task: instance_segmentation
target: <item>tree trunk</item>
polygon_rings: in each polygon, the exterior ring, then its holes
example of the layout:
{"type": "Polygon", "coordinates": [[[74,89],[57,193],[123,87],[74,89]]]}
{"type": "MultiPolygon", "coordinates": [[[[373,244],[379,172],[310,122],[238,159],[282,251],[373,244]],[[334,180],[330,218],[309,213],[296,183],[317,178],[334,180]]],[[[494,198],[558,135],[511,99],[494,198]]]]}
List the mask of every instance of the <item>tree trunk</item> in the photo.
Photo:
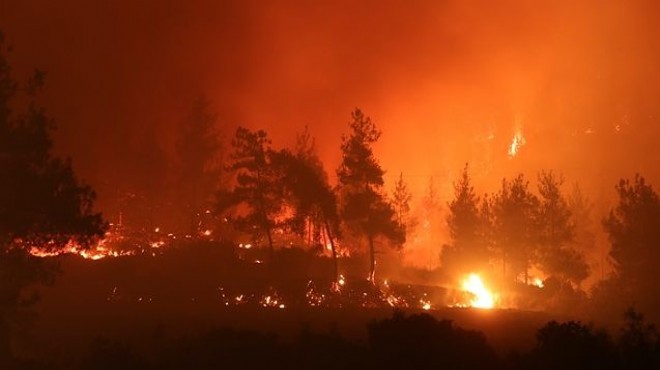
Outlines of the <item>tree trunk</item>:
{"type": "Polygon", "coordinates": [[[274,262],[274,249],[271,228],[267,226],[266,231],[269,247],[269,264],[272,266],[274,262]]]}
{"type": "Polygon", "coordinates": [[[375,273],[376,267],[375,252],[373,236],[369,235],[368,238],[369,243],[370,261],[370,268],[369,279],[374,285],[375,283],[375,273]]]}
{"type": "Polygon", "coordinates": [[[335,246],[330,229],[329,224],[327,220],[324,221],[326,232],[329,241],[330,242],[332,254],[334,266],[334,282],[338,282],[339,275],[338,270],[338,262],[336,250],[335,246]]]}

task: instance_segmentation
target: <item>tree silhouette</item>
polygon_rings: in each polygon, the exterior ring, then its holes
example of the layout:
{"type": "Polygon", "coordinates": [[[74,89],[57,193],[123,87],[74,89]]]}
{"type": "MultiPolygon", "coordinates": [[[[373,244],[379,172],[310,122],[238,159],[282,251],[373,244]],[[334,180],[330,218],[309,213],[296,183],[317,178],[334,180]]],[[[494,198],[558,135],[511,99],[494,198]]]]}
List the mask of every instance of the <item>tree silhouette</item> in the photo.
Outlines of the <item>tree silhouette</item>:
{"type": "Polygon", "coordinates": [[[239,126],[231,143],[233,151],[230,155],[230,160],[226,168],[235,175],[235,185],[230,189],[221,189],[217,195],[216,209],[238,228],[251,234],[255,241],[265,236],[268,244],[271,262],[274,254],[273,229],[277,224],[276,219],[282,208],[283,199],[281,175],[275,168],[272,163],[273,152],[270,148],[270,142],[265,131],[253,131],[239,126]]]}
{"type": "Polygon", "coordinates": [[[642,176],[636,175],[633,181],[621,179],[616,188],[619,199],[618,203],[603,221],[603,225],[611,243],[610,255],[616,265],[617,271],[617,278],[625,289],[616,293],[619,299],[630,304],[634,302],[648,312],[658,312],[657,296],[660,292],[656,279],[657,275],[657,268],[660,263],[660,227],[660,200],[651,185],[647,183],[642,176]]]}
{"type": "Polygon", "coordinates": [[[185,215],[190,226],[188,233],[195,235],[200,231],[197,224],[199,214],[209,208],[215,192],[220,182],[220,171],[222,167],[218,165],[220,154],[220,138],[216,126],[218,116],[210,111],[210,102],[200,98],[194,102],[191,112],[182,122],[176,147],[176,151],[178,159],[178,180],[174,197],[176,203],[186,210],[185,215]]]}
{"type": "Polygon", "coordinates": [[[568,196],[567,200],[571,215],[571,223],[574,228],[575,236],[572,244],[575,249],[586,255],[596,253],[596,237],[594,231],[593,217],[592,216],[594,204],[582,191],[576,182],[568,196]]]}
{"type": "Polygon", "coordinates": [[[156,127],[150,127],[139,133],[137,142],[133,142],[126,145],[125,154],[127,159],[122,164],[123,168],[122,185],[117,187],[117,191],[124,195],[119,203],[119,210],[122,214],[123,223],[145,230],[151,230],[163,224],[167,216],[171,216],[166,207],[168,196],[168,190],[172,180],[168,175],[171,168],[171,162],[157,136],[156,127]]]}
{"type": "Polygon", "coordinates": [[[443,211],[440,198],[437,191],[433,176],[428,179],[428,185],[424,194],[421,198],[420,220],[418,226],[415,230],[415,243],[423,247],[419,250],[425,255],[427,262],[427,269],[430,270],[434,268],[441,257],[441,241],[444,236],[443,226],[447,224],[443,216],[443,211]]]}
{"type": "Polygon", "coordinates": [[[0,360],[8,355],[8,334],[11,318],[23,306],[28,306],[34,300],[25,298],[21,293],[27,285],[49,279],[52,275],[45,262],[28,254],[33,246],[45,247],[56,251],[71,242],[87,245],[93,238],[103,235],[106,226],[99,213],[93,212],[94,193],[90,187],[81,183],[75,176],[70,160],[53,157],[51,134],[55,127],[53,121],[47,117],[45,110],[37,106],[34,95],[43,82],[44,74],[38,71],[23,90],[12,76],[10,67],[3,54],[4,47],[2,35],[0,34],[0,341],[0,360]],[[25,113],[12,112],[12,103],[19,98],[18,93],[22,90],[27,91],[28,105],[25,113]]]}
{"type": "Polygon", "coordinates": [[[539,241],[537,253],[537,260],[540,267],[546,274],[558,278],[562,281],[570,281],[577,285],[588,276],[588,267],[582,254],[573,248],[571,244],[575,237],[574,224],[572,223],[571,212],[568,202],[560,190],[564,180],[561,176],[557,177],[551,172],[542,171],[539,175],[538,181],[539,201],[538,221],[539,233],[539,241]]]}
{"type": "Polygon", "coordinates": [[[402,226],[397,223],[394,210],[382,193],[384,172],[373,154],[372,146],[379,138],[381,134],[369,117],[366,116],[358,108],[352,114],[352,120],[349,125],[351,130],[350,135],[342,137],[342,161],[337,171],[341,203],[341,216],[350,231],[356,235],[366,237],[368,244],[370,260],[369,280],[375,283],[376,257],[375,241],[377,237],[382,237],[396,247],[400,247],[405,240],[405,234],[402,226]]]}
{"type": "Polygon", "coordinates": [[[465,272],[483,271],[487,266],[489,261],[489,252],[487,243],[483,235],[483,221],[479,206],[479,198],[475,193],[468,172],[468,165],[466,164],[458,182],[454,183],[454,198],[449,204],[449,214],[447,218],[451,239],[451,245],[445,246],[442,253],[442,263],[444,267],[454,271],[461,269],[465,272]]]}
{"type": "Polygon", "coordinates": [[[590,327],[574,321],[563,323],[551,321],[537,332],[537,346],[531,354],[533,368],[538,369],[617,369],[617,362],[613,344],[608,336],[604,333],[596,332],[590,327]]]}
{"type": "Polygon", "coordinates": [[[621,354],[624,368],[629,369],[655,369],[660,367],[660,335],[656,329],[655,325],[646,323],[644,319],[644,315],[631,308],[625,311],[624,318],[625,320],[618,339],[618,344],[621,354]]]}
{"type": "Polygon", "coordinates": [[[501,256],[504,278],[508,276],[514,280],[522,273],[526,285],[528,281],[528,271],[534,256],[536,238],[537,222],[538,199],[528,189],[528,182],[521,173],[511,181],[503,180],[501,189],[493,197],[491,206],[493,218],[493,234],[495,246],[501,256]]]}
{"type": "Polygon", "coordinates": [[[374,356],[375,364],[374,368],[395,369],[438,369],[442,368],[457,369],[473,369],[496,368],[497,358],[494,352],[490,347],[482,333],[463,329],[455,326],[450,320],[437,321],[434,317],[427,314],[412,315],[407,317],[401,312],[395,312],[392,318],[373,322],[368,325],[369,343],[374,356]]]}
{"type": "Polygon", "coordinates": [[[412,195],[403,179],[403,173],[400,173],[399,179],[396,182],[394,191],[392,195],[392,207],[394,208],[396,220],[398,224],[403,226],[406,232],[412,221],[410,217],[410,209],[411,211],[410,203],[412,199],[412,195]]]}
{"type": "Polygon", "coordinates": [[[304,237],[306,236],[324,248],[326,247],[321,242],[323,236],[327,238],[333,256],[334,270],[334,279],[338,279],[338,265],[335,238],[338,232],[339,224],[336,195],[328,182],[327,175],[323,169],[322,164],[313,150],[303,150],[299,147],[295,155],[287,150],[272,153],[273,165],[282,176],[281,182],[288,205],[292,208],[292,214],[285,223],[296,233],[304,237]]]}

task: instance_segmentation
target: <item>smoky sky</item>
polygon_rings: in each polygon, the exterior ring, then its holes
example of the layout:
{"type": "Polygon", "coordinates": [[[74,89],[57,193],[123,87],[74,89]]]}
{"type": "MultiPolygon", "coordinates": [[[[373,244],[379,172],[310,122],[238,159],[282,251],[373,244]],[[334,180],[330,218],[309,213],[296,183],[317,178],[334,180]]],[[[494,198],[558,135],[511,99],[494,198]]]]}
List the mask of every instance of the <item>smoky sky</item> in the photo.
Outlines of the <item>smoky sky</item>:
{"type": "Polygon", "coordinates": [[[319,151],[331,175],[340,160],[339,145],[353,109],[359,106],[384,131],[375,151],[386,171],[389,185],[401,171],[417,196],[422,194],[431,177],[446,196],[453,180],[464,164],[469,161],[479,192],[493,191],[502,178],[523,170],[533,179],[537,170],[552,169],[592,190],[597,198],[611,193],[616,179],[639,172],[658,184],[660,91],[660,7],[653,1],[292,1],[22,0],[0,0],[0,28],[13,49],[9,56],[18,78],[36,67],[48,73],[41,101],[58,125],[56,143],[58,151],[71,157],[80,176],[97,188],[100,198],[110,198],[107,189],[122,181],[122,163],[131,160],[125,147],[156,142],[172,149],[177,128],[197,97],[207,97],[218,115],[219,130],[228,132],[237,125],[266,129],[277,147],[293,144],[295,134],[307,124],[316,138],[319,151]],[[525,144],[513,159],[506,153],[516,132],[524,134],[525,144]]]}

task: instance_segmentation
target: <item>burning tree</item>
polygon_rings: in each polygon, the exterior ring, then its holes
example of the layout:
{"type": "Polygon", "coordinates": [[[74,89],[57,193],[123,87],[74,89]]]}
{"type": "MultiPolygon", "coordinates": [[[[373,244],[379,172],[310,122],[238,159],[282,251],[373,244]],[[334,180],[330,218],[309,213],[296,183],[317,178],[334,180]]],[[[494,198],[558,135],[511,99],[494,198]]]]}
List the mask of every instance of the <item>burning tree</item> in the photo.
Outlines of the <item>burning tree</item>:
{"type": "Polygon", "coordinates": [[[486,269],[491,255],[484,234],[484,221],[479,208],[479,198],[475,193],[468,172],[468,165],[466,164],[458,182],[454,184],[454,191],[455,197],[449,204],[449,214],[447,218],[452,244],[443,248],[442,257],[443,266],[451,270],[461,269],[468,272],[482,271],[486,269]]]}
{"type": "MultiPolygon", "coordinates": [[[[75,241],[84,245],[93,238],[103,235],[106,226],[99,214],[93,212],[94,193],[90,187],[81,183],[75,176],[70,160],[53,157],[51,135],[55,124],[35,102],[36,91],[43,85],[44,73],[37,71],[26,86],[21,86],[12,78],[10,66],[0,51],[0,179],[0,260],[0,360],[9,356],[9,343],[8,334],[13,317],[19,310],[33,302],[33,297],[25,297],[24,288],[31,284],[42,282],[52,278],[54,270],[50,269],[44,260],[31,256],[27,251],[34,245],[46,246],[53,250],[62,249],[69,241],[75,241]],[[27,91],[29,103],[24,113],[13,113],[12,105],[20,91],[27,91]]],[[[3,46],[0,34],[0,50],[3,46]]]]}
{"type": "Polygon", "coordinates": [[[220,190],[217,195],[216,209],[226,216],[227,220],[241,230],[248,232],[256,240],[265,236],[268,244],[271,263],[274,255],[273,230],[276,225],[276,218],[281,212],[283,201],[283,190],[281,184],[281,175],[272,164],[273,152],[270,148],[270,142],[265,131],[252,131],[246,128],[239,127],[236,131],[232,144],[233,151],[230,155],[230,161],[226,168],[235,175],[235,183],[232,189],[226,190],[220,190]]]}
{"type": "Polygon", "coordinates": [[[338,233],[339,221],[336,196],[328,181],[327,175],[315,151],[313,140],[306,128],[303,133],[299,134],[295,154],[285,149],[272,154],[274,165],[283,176],[282,183],[288,203],[292,209],[292,214],[286,222],[292,231],[312,242],[325,248],[322,242],[323,237],[327,238],[333,256],[335,281],[338,277],[337,255],[335,237],[338,233]]]}
{"type": "Polygon", "coordinates": [[[363,237],[367,239],[370,262],[369,278],[374,283],[376,264],[375,251],[375,243],[377,238],[381,237],[397,247],[401,247],[405,239],[405,229],[394,219],[395,211],[382,193],[384,172],[373,154],[372,145],[377,141],[381,134],[369,117],[366,116],[357,108],[352,114],[352,120],[349,125],[351,129],[350,135],[342,137],[342,161],[337,171],[341,203],[341,216],[349,231],[358,237],[363,237]]]}

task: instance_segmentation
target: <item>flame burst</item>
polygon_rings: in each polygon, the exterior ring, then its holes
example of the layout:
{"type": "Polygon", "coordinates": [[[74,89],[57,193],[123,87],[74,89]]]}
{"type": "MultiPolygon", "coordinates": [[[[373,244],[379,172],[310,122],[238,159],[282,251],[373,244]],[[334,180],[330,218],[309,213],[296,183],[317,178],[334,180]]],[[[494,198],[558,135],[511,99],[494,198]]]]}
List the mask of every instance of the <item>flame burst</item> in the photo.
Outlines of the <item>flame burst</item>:
{"type": "Polygon", "coordinates": [[[478,308],[484,308],[489,309],[494,307],[494,298],[492,293],[486,288],[481,279],[477,274],[470,274],[466,280],[464,281],[462,286],[464,290],[474,295],[474,298],[470,302],[468,306],[478,308]]]}
{"type": "Polygon", "coordinates": [[[512,158],[516,156],[520,149],[520,148],[526,144],[526,140],[522,132],[522,130],[518,129],[515,134],[509,147],[508,154],[510,158],[512,158]]]}

